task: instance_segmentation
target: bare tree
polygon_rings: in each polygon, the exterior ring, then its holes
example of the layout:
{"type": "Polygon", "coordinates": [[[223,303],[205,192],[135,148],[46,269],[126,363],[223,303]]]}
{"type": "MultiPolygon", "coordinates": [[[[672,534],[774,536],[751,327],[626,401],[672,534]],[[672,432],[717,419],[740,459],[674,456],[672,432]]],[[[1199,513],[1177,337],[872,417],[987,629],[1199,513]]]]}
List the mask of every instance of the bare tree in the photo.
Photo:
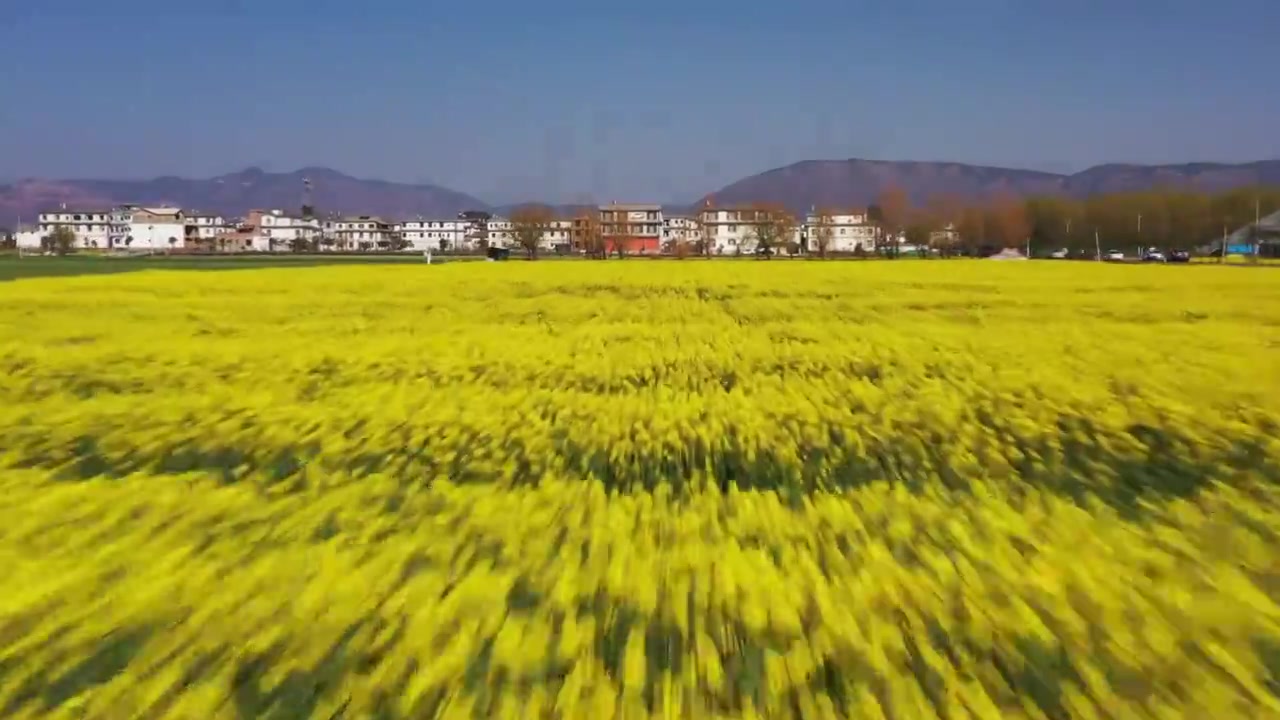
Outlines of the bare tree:
{"type": "Polygon", "coordinates": [[[876,204],[879,207],[881,226],[892,255],[896,256],[899,240],[910,221],[911,207],[910,200],[905,190],[895,185],[890,185],[880,195],[876,204]]]}
{"type": "Polygon", "coordinates": [[[834,240],[835,234],[835,214],[830,208],[819,208],[816,212],[811,230],[811,239],[819,258],[825,259],[834,240]]]}
{"type": "Polygon", "coordinates": [[[575,245],[590,258],[605,259],[607,248],[604,237],[598,209],[590,207],[574,219],[574,235],[575,245]]]}
{"type": "Polygon", "coordinates": [[[1031,229],[1024,201],[1013,194],[1005,192],[994,196],[989,206],[993,232],[1004,248],[1022,248],[1030,237],[1031,229]]]}
{"type": "Polygon", "coordinates": [[[787,247],[793,240],[798,224],[795,215],[781,205],[769,203],[756,203],[745,211],[751,227],[749,237],[754,238],[757,254],[768,259],[780,248],[787,247]]]}
{"type": "Polygon", "coordinates": [[[531,260],[536,259],[540,244],[552,226],[554,218],[554,213],[549,207],[531,204],[519,207],[512,212],[510,219],[511,225],[511,236],[517,245],[523,248],[531,260]]]}
{"type": "Polygon", "coordinates": [[[709,258],[715,253],[712,230],[716,227],[713,223],[716,216],[716,212],[713,199],[709,197],[704,200],[697,214],[696,218],[698,223],[699,242],[699,248],[702,254],[709,258]]]}
{"type": "Polygon", "coordinates": [[[923,213],[924,222],[929,228],[929,246],[939,251],[943,257],[949,256],[955,251],[959,236],[964,213],[964,203],[959,197],[949,194],[931,195],[926,203],[923,213]]]}

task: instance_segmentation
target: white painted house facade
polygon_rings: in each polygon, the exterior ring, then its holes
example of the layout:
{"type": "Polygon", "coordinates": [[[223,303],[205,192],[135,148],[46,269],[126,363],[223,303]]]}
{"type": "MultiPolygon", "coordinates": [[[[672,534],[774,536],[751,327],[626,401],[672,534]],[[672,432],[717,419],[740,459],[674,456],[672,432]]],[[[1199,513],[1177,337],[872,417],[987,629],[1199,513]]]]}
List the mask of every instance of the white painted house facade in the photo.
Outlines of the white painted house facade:
{"type": "MultiPolygon", "coordinates": [[[[761,211],[751,207],[707,207],[700,212],[699,219],[705,237],[711,248],[713,253],[730,255],[755,253],[757,245],[757,232],[759,223],[756,219],[761,211]]],[[[801,242],[804,230],[798,223],[787,242],[797,244],[801,242]]]]}
{"type": "Polygon", "coordinates": [[[372,250],[388,248],[398,236],[398,226],[375,216],[351,216],[325,222],[322,230],[327,241],[331,241],[337,250],[372,250]]]}
{"type": "MultiPolygon", "coordinates": [[[[122,229],[116,211],[109,209],[77,209],[64,206],[56,210],[39,213],[35,247],[40,247],[40,241],[51,235],[59,228],[67,228],[75,237],[75,248],[109,248],[112,239],[121,235],[122,229]]],[[[30,243],[30,237],[26,236],[23,242],[30,243]]]]}
{"type": "Polygon", "coordinates": [[[469,221],[457,219],[441,220],[419,219],[399,223],[396,228],[399,235],[415,251],[424,252],[428,250],[435,251],[448,251],[467,247],[467,234],[472,225],[469,221]]]}
{"type": "Polygon", "coordinates": [[[257,251],[288,251],[301,241],[309,246],[318,242],[322,230],[320,220],[291,216],[279,210],[261,213],[258,219],[257,230],[252,241],[252,248],[257,251]]]}
{"type": "Polygon", "coordinates": [[[663,220],[663,227],[664,243],[681,243],[692,245],[703,239],[702,224],[692,217],[674,216],[666,216],[663,220]]]}
{"type": "Polygon", "coordinates": [[[835,253],[874,252],[879,234],[879,228],[870,222],[865,211],[839,211],[827,214],[809,213],[805,220],[804,229],[806,252],[817,253],[819,249],[819,236],[823,230],[829,230],[829,242],[825,251],[835,253]]]}
{"type": "Polygon", "coordinates": [[[118,217],[128,223],[128,232],[122,242],[116,243],[112,247],[133,250],[151,250],[170,249],[181,247],[186,233],[186,225],[184,213],[179,207],[157,207],[123,206],[118,209],[118,217]]]}
{"type": "Polygon", "coordinates": [[[185,214],[186,227],[185,232],[185,240],[187,244],[196,245],[207,245],[215,240],[218,236],[229,232],[233,229],[224,216],[215,214],[192,211],[185,214]]]}

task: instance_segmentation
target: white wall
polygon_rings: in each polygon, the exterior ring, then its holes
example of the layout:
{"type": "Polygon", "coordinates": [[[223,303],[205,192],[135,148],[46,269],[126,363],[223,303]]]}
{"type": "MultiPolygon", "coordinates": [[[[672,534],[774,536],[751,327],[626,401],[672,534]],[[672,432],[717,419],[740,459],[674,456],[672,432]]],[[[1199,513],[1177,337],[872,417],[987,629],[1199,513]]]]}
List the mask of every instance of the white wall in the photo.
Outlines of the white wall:
{"type": "Polygon", "coordinates": [[[449,249],[455,249],[466,245],[465,233],[469,226],[469,222],[456,220],[417,220],[400,223],[397,228],[402,238],[409,243],[411,248],[416,251],[432,250],[439,252],[441,240],[448,243],[449,249]]]}
{"type": "Polygon", "coordinates": [[[111,234],[111,215],[107,213],[84,213],[72,211],[53,213],[40,213],[37,231],[41,237],[50,235],[59,227],[67,227],[76,237],[75,246],[81,248],[106,248],[111,234]]]}
{"type": "Polygon", "coordinates": [[[228,232],[232,229],[227,226],[225,219],[219,216],[215,217],[207,216],[188,216],[184,219],[188,227],[195,227],[191,237],[204,240],[213,239],[224,232],[228,232]]]}
{"type": "Polygon", "coordinates": [[[262,215],[258,231],[251,240],[251,246],[256,251],[272,251],[281,252],[291,250],[295,242],[299,240],[310,241],[320,236],[320,221],[273,213],[267,213],[262,215]]]}
{"type": "MultiPolygon", "coordinates": [[[[827,221],[832,231],[827,252],[856,252],[860,246],[863,251],[870,252],[875,248],[878,230],[874,225],[868,224],[865,214],[854,213],[850,214],[832,214],[827,221]]],[[[817,232],[820,225],[818,215],[809,215],[806,219],[806,228],[808,240],[808,252],[817,253],[817,232]]]]}
{"type": "Polygon", "coordinates": [[[143,219],[130,222],[129,234],[134,239],[126,246],[123,240],[119,243],[119,247],[126,247],[131,250],[138,249],[168,249],[172,247],[181,247],[185,234],[185,222],[164,222],[143,219]],[[175,242],[171,244],[169,238],[174,238],[175,242]]]}
{"type": "Polygon", "coordinates": [[[42,239],[48,234],[37,230],[32,230],[15,233],[15,240],[17,248],[38,250],[42,248],[42,239]]]}

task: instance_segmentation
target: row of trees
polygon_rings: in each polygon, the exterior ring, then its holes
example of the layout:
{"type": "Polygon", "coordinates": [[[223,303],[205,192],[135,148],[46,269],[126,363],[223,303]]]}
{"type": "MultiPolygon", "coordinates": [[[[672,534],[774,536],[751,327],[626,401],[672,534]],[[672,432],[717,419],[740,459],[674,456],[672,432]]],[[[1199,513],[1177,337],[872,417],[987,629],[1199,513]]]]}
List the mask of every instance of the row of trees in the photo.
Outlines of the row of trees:
{"type": "MultiPolygon", "coordinates": [[[[1243,188],[1213,193],[1177,188],[1100,194],[1082,200],[1059,195],[1023,197],[1003,191],[978,199],[949,194],[933,195],[917,203],[902,188],[886,188],[867,210],[868,220],[877,227],[875,252],[894,257],[905,244],[943,254],[981,254],[1011,247],[1039,254],[1061,249],[1091,253],[1100,248],[1130,250],[1141,247],[1194,250],[1280,209],[1280,187],[1243,188]]],[[[818,208],[808,217],[801,217],[776,203],[755,203],[740,211],[740,223],[749,228],[747,236],[759,256],[768,257],[780,251],[800,252],[797,229],[803,227],[803,251],[824,257],[835,242],[835,217],[849,211],[835,208],[818,208]]],[[[531,258],[536,256],[545,231],[551,228],[556,214],[546,206],[530,205],[512,212],[513,239],[531,258]]],[[[605,240],[598,218],[588,211],[574,220],[573,246],[596,258],[626,251],[605,240]]],[[[670,242],[663,250],[679,256],[714,253],[713,247],[705,238],[689,242],[670,242]]]]}
{"type": "Polygon", "coordinates": [[[913,244],[932,244],[944,251],[989,248],[1015,248],[1045,251],[1061,249],[1091,252],[1099,247],[1125,249],[1144,247],[1193,250],[1280,209],[1280,187],[1256,187],[1212,193],[1172,188],[1095,195],[1082,200],[1060,196],[1019,197],[1007,192],[976,201],[948,195],[931,196],[923,204],[913,204],[905,192],[892,188],[881,194],[874,215],[889,238],[900,235],[913,244]]]}

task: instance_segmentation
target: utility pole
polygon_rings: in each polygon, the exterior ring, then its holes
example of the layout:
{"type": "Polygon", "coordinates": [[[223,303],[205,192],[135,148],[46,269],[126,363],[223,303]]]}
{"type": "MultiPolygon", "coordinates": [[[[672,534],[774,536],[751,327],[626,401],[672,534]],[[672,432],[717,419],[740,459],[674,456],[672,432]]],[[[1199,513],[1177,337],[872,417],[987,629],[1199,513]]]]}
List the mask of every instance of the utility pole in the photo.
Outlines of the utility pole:
{"type": "Polygon", "coordinates": [[[1100,249],[1100,241],[1098,229],[1095,226],[1095,253],[1096,251],[1095,260],[1097,261],[1101,261],[1102,257],[1100,249]]]}
{"type": "Polygon", "coordinates": [[[1145,248],[1143,247],[1142,234],[1142,213],[1137,213],[1137,224],[1138,246],[1139,252],[1140,254],[1145,252],[1145,248]]]}
{"type": "Polygon", "coordinates": [[[1253,248],[1252,262],[1256,264],[1259,260],[1260,252],[1260,197],[1255,194],[1255,221],[1252,232],[1253,248]]]}
{"type": "Polygon", "coordinates": [[[1224,220],[1223,229],[1223,235],[1221,244],[1220,263],[1224,263],[1227,253],[1227,236],[1228,220],[1224,220]]]}

